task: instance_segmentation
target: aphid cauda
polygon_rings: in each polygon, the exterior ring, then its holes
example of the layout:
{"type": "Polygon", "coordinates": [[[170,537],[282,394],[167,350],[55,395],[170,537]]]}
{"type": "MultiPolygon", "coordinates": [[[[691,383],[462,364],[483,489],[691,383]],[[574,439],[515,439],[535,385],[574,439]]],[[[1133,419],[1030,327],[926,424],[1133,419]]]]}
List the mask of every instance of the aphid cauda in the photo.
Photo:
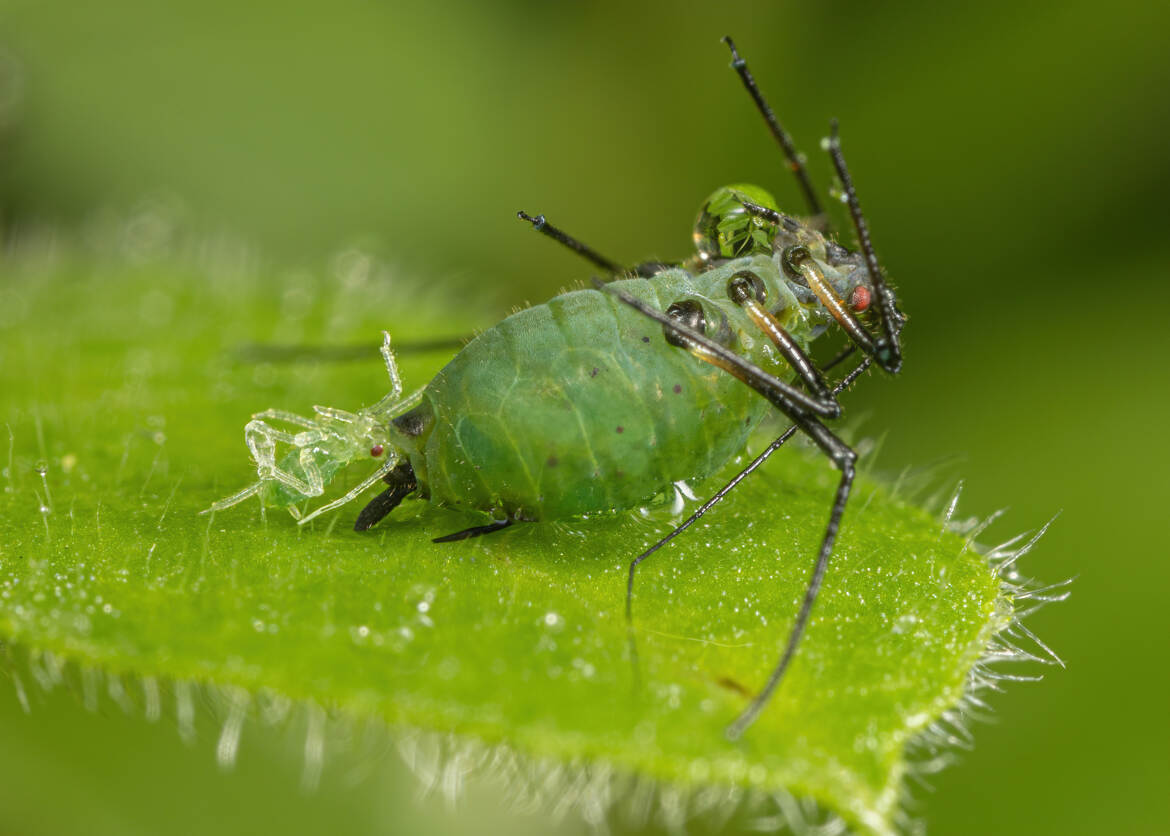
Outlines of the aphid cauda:
{"type": "Polygon", "coordinates": [[[901,368],[899,336],[903,319],[878,264],[833,123],[826,147],[838,176],[860,246],[855,252],[835,242],[799,154],[762,96],[730,39],[733,66],[782,149],[805,197],[810,216],[803,220],[782,213],[766,190],[743,184],[717,189],[701,207],[694,231],[696,253],[682,264],[647,263],[626,269],[538,217],[518,216],[606,272],[609,279],[514,314],[470,341],[425,387],[405,398],[387,334],[381,347],[392,389],[379,403],[354,412],[316,406],[311,419],[275,409],[258,413],[244,430],[260,481],[208,509],[223,510],[254,494],[299,516],[295,503],[323,494],[327,483],[349,463],[373,456],[378,469],[348,493],[299,518],[301,523],[352,500],[380,481],[389,486],[358,513],[355,529],[368,530],[411,494],[436,504],[484,512],[493,520],[437,539],[446,542],[484,535],[523,521],[539,521],[637,507],[680,480],[700,479],[718,470],[742,451],[750,433],[767,413],[776,409],[791,421],[791,427],[674,531],[630,562],[626,614],[631,618],[635,571],[641,562],[700,517],[796,432],[804,432],[840,471],[840,480],[803,602],[780,660],[762,689],[727,730],[735,738],[752,722],[778,685],[800,641],[823,577],[853,481],[856,454],[821,422],[841,414],[837,395],[873,363],[893,374],[901,368]],[[809,342],[831,325],[841,327],[852,344],[821,370],[806,353],[809,342]],[[856,366],[833,385],[823,372],[855,353],[863,355],[856,366]],[[296,431],[278,430],[272,422],[290,424],[296,431]]]}

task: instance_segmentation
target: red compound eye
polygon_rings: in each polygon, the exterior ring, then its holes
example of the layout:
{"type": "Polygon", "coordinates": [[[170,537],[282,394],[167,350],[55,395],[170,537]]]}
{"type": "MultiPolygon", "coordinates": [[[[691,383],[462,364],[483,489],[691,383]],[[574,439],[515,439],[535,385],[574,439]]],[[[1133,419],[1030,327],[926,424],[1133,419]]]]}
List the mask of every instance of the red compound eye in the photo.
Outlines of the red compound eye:
{"type": "Polygon", "coordinates": [[[852,309],[857,312],[863,312],[868,308],[871,302],[871,293],[869,289],[863,285],[859,285],[853,291],[850,297],[849,304],[852,309]]]}
{"type": "Polygon", "coordinates": [[[384,448],[382,444],[378,444],[370,447],[370,452],[371,456],[376,458],[382,456],[384,452],[384,448]]]}

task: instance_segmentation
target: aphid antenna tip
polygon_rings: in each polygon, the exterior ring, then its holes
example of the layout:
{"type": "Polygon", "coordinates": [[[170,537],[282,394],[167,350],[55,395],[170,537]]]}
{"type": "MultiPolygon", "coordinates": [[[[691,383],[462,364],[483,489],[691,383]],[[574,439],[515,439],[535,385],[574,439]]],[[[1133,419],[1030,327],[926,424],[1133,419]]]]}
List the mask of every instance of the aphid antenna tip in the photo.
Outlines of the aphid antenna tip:
{"type": "Polygon", "coordinates": [[[732,66],[735,67],[744,63],[737,50],[733,40],[730,35],[725,35],[719,40],[728,46],[733,58],[732,66]]]}
{"type": "MultiPolygon", "coordinates": [[[[840,138],[836,119],[830,119],[830,134],[822,138],[820,144],[821,150],[830,153],[840,149],[840,138]]],[[[831,190],[831,196],[837,196],[842,202],[846,202],[845,190],[839,176],[835,176],[833,182],[834,184],[831,190]],[[840,194],[836,194],[839,190],[840,194]]]]}
{"type": "Polygon", "coordinates": [[[533,216],[530,215],[523,210],[517,211],[517,217],[522,220],[531,223],[535,229],[539,230],[546,225],[546,220],[544,215],[540,214],[533,216]]]}

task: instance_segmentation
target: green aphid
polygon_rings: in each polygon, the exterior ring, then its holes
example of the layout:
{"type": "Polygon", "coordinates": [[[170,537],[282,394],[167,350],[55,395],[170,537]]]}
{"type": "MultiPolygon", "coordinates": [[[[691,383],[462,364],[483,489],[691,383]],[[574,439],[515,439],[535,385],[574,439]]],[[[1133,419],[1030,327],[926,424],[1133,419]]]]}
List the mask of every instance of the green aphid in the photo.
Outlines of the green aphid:
{"type": "Polygon", "coordinates": [[[387,334],[382,347],[391,391],[374,406],[353,412],[317,406],[311,419],[275,409],[257,414],[244,430],[260,481],[210,507],[220,511],[256,494],[264,505],[286,507],[303,523],[354,499],[381,481],[389,485],[359,512],[354,528],[362,532],[385,517],[408,496],[485,515],[491,521],[436,539],[445,542],[479,536],[519,523],[572,518],[639,507],[717,471],[741,453],[753,429],[772,411],[782,412],[793,424],[719,493],[630,565],[626,611],[630,616],[635,566],[686,528],[797,431],[805,432],[842,473],[839,486],[806,596],[782,656],[769,680],[728,730],[733,737],[743,732],[770,697],[797,647],[821,582],[852,484],[856,455],[821,422],[841,414],[836,395],[872,364],[894,374],[901,366],[898,336],[903,320],[879,269],[833,124],[827,143],[861,246],[854,252],[834,242],[799,155],[767,105],[731,41],[733,65],[784,152],[809,205],[808,220],[785,216],[765,189],[743,184],[717,189],[699,210],[694,232],[697,253],[681,264],[648,263],[625,269],[550,224],[541,216],[518,215],[608,273],[610,279],[518,312],[475,337],[423,388],[405,397],[387,334]],[[830,385],[807,354],[809,342],[832,325],[840,325],[853,345],[829,366],[858,351],[863,359],[838,382],[830,385]],[[380,466],[354,489],[302,516],[297,504],[324,494],[326,486],[346,465],[373,457],[380,466]]]}

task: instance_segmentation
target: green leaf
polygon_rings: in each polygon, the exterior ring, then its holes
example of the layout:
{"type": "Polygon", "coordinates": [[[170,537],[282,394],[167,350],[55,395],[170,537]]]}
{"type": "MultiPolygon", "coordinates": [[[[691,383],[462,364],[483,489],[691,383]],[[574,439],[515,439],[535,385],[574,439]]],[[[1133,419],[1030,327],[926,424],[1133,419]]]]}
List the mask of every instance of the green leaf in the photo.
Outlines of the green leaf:
{"type": "MultiPolygon", "coordinates": [[[[174,258],[142,246],[111,256],[70,257],[53,250],[7,257],[0,309],[0,457],[5,458],[0,497],[0,637],[31,659],[104,671],[122,692],[137,680],[149,713],[157,710],[157,681],[210,683],[241,698],[262,692],[506,751],[570,782],[576,774],[607,785],[639,775],[692,800],[705,788],[722,800],[810,798],[860,832],[890,833],[899,810],[909,743],[959,702],[970,672],[1010,613],[995,570],[938,520],[870,479],[860,478],[810,627],[788,676],[762,716],[740,741],[729,742],[723,732],[774,666],[803,592],[837,479],[831,465],[794,447],[779,454],[700,524],[642,565],[635,603],[641,679],[631,667],[623,612],[626,563],[672,525],[668,508],[522,526],[486,538],[436,546],[430,539],[473,523],[467,516],[410,501],[371,533],[350,531],[357,504],[298,528],[288,515],[245,504],[208,518],[196,512],[254,479],[241,434],[249,413],[271,406],[305,412],[314,402],[352,408],[378,399],[386,387],[376,348],[382,327],[401,342],[465,333],[474,324],[469,309],[389,274],[356,252],[340,256],[324,274],[266,275],[244,254],[208,246],[174,258]],[[289,344],[362,341],[370,345],[368,363],[241,363],[232,352],[255,341],[289,344]]],[[[446,357],[404,354],[407,387],[422,385],[446,357]]]]}

